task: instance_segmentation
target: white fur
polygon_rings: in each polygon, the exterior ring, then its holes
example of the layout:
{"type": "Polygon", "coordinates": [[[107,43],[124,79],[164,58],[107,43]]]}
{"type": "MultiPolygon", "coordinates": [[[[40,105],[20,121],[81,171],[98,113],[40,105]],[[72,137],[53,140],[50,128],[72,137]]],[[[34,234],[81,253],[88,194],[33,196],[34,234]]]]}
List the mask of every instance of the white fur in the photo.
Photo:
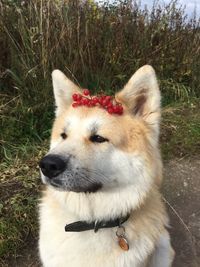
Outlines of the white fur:
{"type": "MultiPolygon", "coordinates": [[[[148,224],[145,232],[139,233],[134,230],[134,225],[130,225],[128,220],[124,225],[130,248],[128,252],[124,251],[117,245],[116,228],[105,229],[101,229],[96,233],[89,231],[78,233],[68,233],[64,232],[65,225],[84,218],[89,221],[95,218],[104,218],[105,214],[109,217],[114,216],[122,209],[127,211],[137,203],[138,199],[134,197],[134,186],[121,192],[103,193],[97,193],[96,198],[89,194],[87,195],[83,194],[60,192],[52,191],[52,198],[59,201],[60,208],[55,215],[48,202],[42,202],[40,209],[40,221],[41,225],[40,232],[40,254],[45,267],[99,267],[146,267],[146,261],[150,254],[153,253],[155,245],[151,236],[148,236],[148,224]]],[[[166,264],[171,262],[171,255],[169,254],[170,244],[169,237],[164,234],[157,243],[156,247],[150,267],[167,267],[172,266],[166,264]],[[161,263],[166,265],[159,265],[161,263]]],[[[154,230],[159,232],[159,218],[151,218],[155,221],[154,230]]]]}
{"type": "Polygon", "coordinates": [[[172,263],[174,256],[174,252],[172,248],[171,249],[170,238],[168,232],[164,232],[160,237],[156,245],[155,251],[153,253],[150,263],[149,267],[170,267],[172,263]]]}
{"type": "Polygon", "coordinates": [[[149,174],[144,172],[144,162],[139,156],[133,155],[126,155],[118,150],[113,153],[111,163],[108,165],[97,159],[98,164],[97,169],[101,169],[102,167],[107,168],[114,166],[116,167],[115,176],[106,181],[108,184],[108,188],[95,193],[96,194],[91,194],[57,191],[52,189],[53,195],[59,202],[64,210],[73,214],[75,218],[83,220],[106,220],[120,216],[124,216],[131,210],[136,209],[143,200],[152,185],[152,179],[150,179],[149,174]],[[122,186],[117,186],[119,182],[122,186]]]}
{"type": "Polygon", "coordinates": [[[102,193],[97,193],[95,197],[91,194],[86,196],[85,194],[69,193],[53,192],[54,199],[59,199],[60,205],[60,209],[56,217],[52,212],[51,207],[44,203],[42,204],[41,209],[40,250],[41,257],[45,267],[88,267],[92,266],[101,267],[123,267],[121,266],[133,267],[140,266],[141,262],[152,252],[154,245],[151,239],[144,234],[137,235],[125,222],[126,234],[129,241],[130,248],[129,252],[125,252],[117,245],[116,228],[106,229],[101,229],[96,233],[89,231],[78,233],[64,233],[64,226],[69,223],[82,219],[86,219],[90,220],[96,218],[114,217],[122,210],[124,214],[139,201],[138,195],[134,195],[134,186],[127,189],[120,192],[102,193]]]}
{"type": "Polygon", "coordinates": [[[77,92],[81,89],[77,86],[70,80],[59,70],[54,70],[52,73],[52,78],[54,91],[54,95],[56,104],[56,115],[58,115],[62,113],[66,108],[66,106],[69,106],[71,102],[71,98],[72,92],[77,91],[77,92]]]}

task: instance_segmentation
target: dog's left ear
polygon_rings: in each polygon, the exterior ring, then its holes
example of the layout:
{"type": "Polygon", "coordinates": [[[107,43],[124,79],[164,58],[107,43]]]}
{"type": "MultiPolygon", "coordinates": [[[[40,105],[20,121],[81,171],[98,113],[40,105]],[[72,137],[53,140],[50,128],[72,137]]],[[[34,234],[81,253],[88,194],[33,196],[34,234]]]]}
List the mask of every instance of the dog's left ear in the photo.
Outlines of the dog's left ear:
{"type": "Polygon", "coordinates": [[[117,93],[116,98],[119,102],[123,103],[123,104],[134,116],[138,116],[147,122],[150,126],[158,135],[159,131],[160,113],[160,103],[161,97],[159,88],[154,69],[150,65],[145,65],[138,70],[131,78],[125,86],[121,92],[117,93]]]}
{"type": "Polygon", "coordinates": [[[76,85],[70,80],[59,70],[54,70],[52,73],[52,77],[54,94],[56,106],[57,107],[56,111],[56,115],[59,115],[62,111],[67,109],[72,102],[72,94],[76,92],[80,92],[80,88],[76,85]]]}

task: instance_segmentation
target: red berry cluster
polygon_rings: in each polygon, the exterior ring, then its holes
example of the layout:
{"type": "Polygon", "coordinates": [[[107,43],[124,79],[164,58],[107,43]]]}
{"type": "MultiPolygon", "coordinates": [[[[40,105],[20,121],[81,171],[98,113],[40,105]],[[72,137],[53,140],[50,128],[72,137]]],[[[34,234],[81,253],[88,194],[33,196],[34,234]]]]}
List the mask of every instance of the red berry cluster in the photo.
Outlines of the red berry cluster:
{"type": "Polygon", "coordinates": [[[92,107],[97,106],[101,107],[105,109],[111,114],[115,114],[122,115],[123,113],[123,108],[121,104],[114,101],[113,100],[110,96],[103,95],[91,97],[90,92],[88,89],[84,89],[83,91],[83,95],[82,95],[78,93],[74,93],[72,96],[73,101],[74,99],[74,103],[72,103],[72,106],[75,108],[79,106],[83,106],[92,107]]]}

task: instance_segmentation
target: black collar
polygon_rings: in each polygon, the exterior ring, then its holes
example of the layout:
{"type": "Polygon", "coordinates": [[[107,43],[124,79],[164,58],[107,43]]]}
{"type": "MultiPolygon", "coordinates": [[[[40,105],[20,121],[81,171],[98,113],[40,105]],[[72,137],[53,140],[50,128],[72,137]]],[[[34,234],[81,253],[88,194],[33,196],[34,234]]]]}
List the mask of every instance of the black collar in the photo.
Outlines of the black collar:
{"type": "Polygon", "coordinates": [[[130,216],[130,214],[129,213],[126,217],[116,218],[118,219],[107,221],[94,221],[90,223],[89,223],[85,221],[79,221],[69,224],[68,223],[65,227],[65,231],[68,232],[80,232],[90,230],[94,230],[95,234],[99,229],[104,228],[108,228],[120,226],[125,222],[127,221],[130,216]]]}

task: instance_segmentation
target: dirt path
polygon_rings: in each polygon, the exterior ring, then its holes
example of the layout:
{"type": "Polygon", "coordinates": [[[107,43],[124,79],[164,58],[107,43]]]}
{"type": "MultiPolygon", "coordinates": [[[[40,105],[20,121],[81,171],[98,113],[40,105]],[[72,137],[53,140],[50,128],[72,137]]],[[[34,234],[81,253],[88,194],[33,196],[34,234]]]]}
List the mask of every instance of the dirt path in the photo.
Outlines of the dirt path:
{"type": "MultiPolygon", "coordinates": [[[[170,230],[173,246],[176,252],[176,258],[173,267],[200,267],[200,159],[196,158],[184,159],[174,159],[164,164],[165,165],[164,172],[165,178],[162,191],[165,199],[168,203],[168,210],[171,221],[171,228],[170,230]]],[[[39,265],[36,241],[32,241],[22,253],[22,257],[9,264],[9,267],[39,267],[39,265]]]]}
{"type": "Polygon", "coordinates": [[[165,165],[165,180],[163,186],[163,194],[174,210],[168,206],[169,213],[171,221],[171,235],[173,246],[176,252],[176,257],[173,267],[200,267],[200,159],[197,157],[190,159],[179,159],[173,160],[169,162],[165,165]],[[177,216],[176,211],[178,214],[177,216]]]}

